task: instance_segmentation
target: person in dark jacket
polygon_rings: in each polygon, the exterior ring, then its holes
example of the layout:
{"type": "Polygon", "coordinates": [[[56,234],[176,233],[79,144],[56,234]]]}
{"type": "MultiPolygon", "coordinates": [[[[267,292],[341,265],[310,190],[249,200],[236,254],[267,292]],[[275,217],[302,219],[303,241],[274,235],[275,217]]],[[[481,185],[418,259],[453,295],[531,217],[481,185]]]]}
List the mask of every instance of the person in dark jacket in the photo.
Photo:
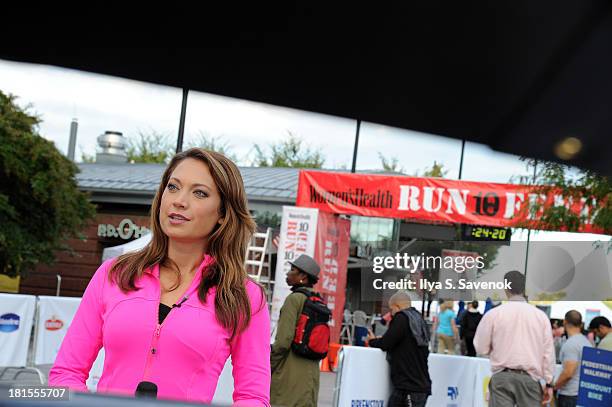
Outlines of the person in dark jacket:
{"type": "Polygon", "coordinates": [[[462,299],[458,303],[458,308],[457,315],[455,319],[455,324],[459,332],[460,355],[466,355],[466,342],[463,335],[461,322],[463,318],[468,311],[469,307],[469,302],[466,309],[466,303],[462,299]]]}
{"type": "Polygon", "coordinates": [[[473,301],[468,304],[468,308],[466,314],[465,312],[461,321],[461,339],[465,341],[467,353],[467,356],[474,357],[476,356],[476,351],[473,343],[476,331],[482,317],[482,315],[478,310],[478,301],[473,301]]]}
{"type": "Polygon", "coordinates": [[[412,307],[409,294],[404,291],[399,291],[392,296],[389,301],[389,306],[392,316],[389,328],[382,337],[375,337],[371,331],[368,337],[370,347],[379,348],[387,353],[387,359],[390,364],[392,386],[393,390],[388,403],[388,407],[424,407],[431,392],[431,381],[428,370],[428,357],[429,331],[426,324],[421,315],[416,309],[412,307]]]}

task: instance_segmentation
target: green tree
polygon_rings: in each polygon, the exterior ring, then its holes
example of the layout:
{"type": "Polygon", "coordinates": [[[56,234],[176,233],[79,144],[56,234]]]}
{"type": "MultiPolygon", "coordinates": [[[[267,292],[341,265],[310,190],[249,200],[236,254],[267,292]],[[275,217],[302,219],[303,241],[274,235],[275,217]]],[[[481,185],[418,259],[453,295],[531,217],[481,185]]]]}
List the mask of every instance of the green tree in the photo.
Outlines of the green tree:
{"type": "Polygon", "coordinates": [[[17,105],[14,96],[8,96],[0,91],[0,273],[12,276],[25,275],[39,263],[52,264],[55,250],[66,248],[63,242],[69,238],[78,237],[80,232],[95,215],[95,207],[89,203],[88,196],[78,190],[75,178],[79,168],[60,153],[52,142],[45,139],[38,134],[39,119],[17,105]]]}
{"type": "Polygon", "coordinates": [[[325,161],[324,156],[319,149],[312,149],[306,146],[302,139],[288,132],[288,137],[284,140],[269,146],[269,152],[266,152],[259,144],[254,144],[255,154],[254,166],[265,167],[281,167],[304,168],[322,168],[325,161]]]}
{"type": "Polygon", "coordinates": [[[213,136],[203,131],[198,131],[194,139],[189,140],[189,141],[186,145],[187,148],[197,147],[216,152],[220,153],[224,155],[234,161],[238,160],[236,156],[233,152],[233,149],[229,142],[225,140],[224,136],[213,136]]]}
{"type": "Polygon", "coordinates": [[[381,165],[384,171],[388,172],[399,173],[404,173],[404,168],[399,166],[399,161],[397,157],[386,158],[381,152],[378,152],[379,159],[381,160],[381,165]]]}
{"type": "Polygon", "coordinates": [[[414,176],[421,177],[432,177],[445,178],[449,171],[449,170],[445,169],[443,163],[437,163],[435,159],[431,167],[425,167],[422,174],[418,171],[414,172],[414,176]]]}
{"type": "MultiPolygon", "coordinates": [[[[448,174],[448,170],[444,168],[444,164],[438,163],[434,160],[434,161],[431,167],[426,167],[422,174],[418,170],[414,172],[414,176],[421,177],[435,177],[444,178],[448,174]]],[[[378,156],[381,162],[381,165],[384,171],[389,172],[405,174],[405,169],[399,165],[399,161],[397,157],[392,157],[388,158],[384,156],[381,152],[378,152],[378,156]]]]}
{"type": "Polygon", "coordinates": [[[258,226],[276,228],[280,228],[282,219],[282,215],[278,213],[267,211],[257,213],[255,217],[255,221],[258,226]]]}
{"type": "Polygon", "coordinates": [[[128,137],[127,142],[127,157],[129,162],[142,163],[167,163],[175,153],[175,146],[169,140],[169,135],[153,130],[149,132],[144,132],[140,131],[137,137],[128,137]]]}
{"type": "Polygon", "coordinates": [[[422,176],[425,177],[434,177],[445,178],[449,171],[450,170],[448,170],[444,168],[444,164],[440,163],[437,163],[434,159],[434,162],[432,166],[425,169],[422,176]]]}
{"type": "Polygon", "coordinates": [[[585,197],[583,205],[584,210],[579,213],[574,212],[564,205],[546,206],[540,201],[531,202],[526,206],[531,213],[538,214],[534,223],[521,225],[543,230],[562,230],[570,232],[579,231],[588,221],[590,216],[592,224],[606,234],[612,234],[612,187],[608,178],[589,170],[582,170],[570,167],[556,162],[538,161],[528,158],[521,158],[526,162],[530,173],[535,175],[518,177],[518,181],[522,184],[533,186],[535,193],[546,195],[555,194],[570,202],[579,202],[585,197]]]}
{"type": "Polygon", "coordinates": [[[79,149],[81,150],[81,161],[84,163],[95,163],[95,157],[94,155],[90,155],[86,153],[81,145],[79,145],[79,149]]]}

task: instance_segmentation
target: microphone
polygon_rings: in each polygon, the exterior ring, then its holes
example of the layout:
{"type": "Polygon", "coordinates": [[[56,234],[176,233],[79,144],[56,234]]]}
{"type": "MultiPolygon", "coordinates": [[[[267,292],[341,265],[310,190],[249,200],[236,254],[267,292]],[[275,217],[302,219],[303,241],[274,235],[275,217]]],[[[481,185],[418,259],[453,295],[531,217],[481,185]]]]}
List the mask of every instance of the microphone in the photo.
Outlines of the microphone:
{"type": "Polygon", "coordinates": [[[141,381],[138,385],[135,392],[135,397],[140,398],[148,398],[157,399],[157,394],[158,388],[156,384],[151,382],[145,381],[141,381]]]}
{"type": "Polygon", "coordinates": [[[183,303],[188,299],[188,297],[184,297],[179,303],[175,304],[172,305],[172,308],[180,308],[183,303]]]}

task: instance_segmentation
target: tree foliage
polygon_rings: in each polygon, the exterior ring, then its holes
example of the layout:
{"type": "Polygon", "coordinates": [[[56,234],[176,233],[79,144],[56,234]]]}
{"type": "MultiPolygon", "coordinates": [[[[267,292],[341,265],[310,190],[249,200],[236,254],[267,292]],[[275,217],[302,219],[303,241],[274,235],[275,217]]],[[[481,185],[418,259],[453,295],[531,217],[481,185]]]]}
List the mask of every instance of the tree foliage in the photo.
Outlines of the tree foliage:
{"type": "Polygon", "coordinates": [[[399,161],[397,157],[392,157],[388,158],[384,156],[381,152],[378,152],[378,156],[381,162],[382,169],[387,172],[398,173],[404,173],[404,168],[399,166],[399,161]]]}
{"type": "Polygon", "coordinates": [[[220,153],[234,161],[237,161],[237,156],[233,153],[233,149],[227,140],[225,140],[224,136],[213,136],[203,131],[199,131],[194,139],[192,139],[186,144],[186,148],[197,147],[216,152],[220,153]]]}
{"type": "MultiPolygon", "coordinates": [[[[425,169],[422,175],[424,177],[432,177],[445,178],[449,171],[450,170],[448,170],[444,168],[444,164],[440,163],[437,163],[434,159],[432,166],[425,169]]],[[[418,171],[417,174],[415,175],[418,175],[418,171]]]]}
{"type": "Polygon", "coordinates": [[[81,161],[84,163],[95,163],[95,155],[91,155],[84,152],[82,146],[81,148],[81,161]]]}
{"type": "Polygon", "coordinates": [[[140,163],[159,163],[163,164],[169,162],[175,151],[175,147],[172,143],[168,134],[163,133],[153,130],[148,132],[139,132],[138,136],[134,137],[128,137],[127,142],[127,157],[129,162],[140,163]]]}
{"type": "Polygon", "coordinates": [[[304,144],[302,139],[289,132],[287,138],[275,144],[271,144],[268,152],[256,143],[254,146],[256,156],[253,165],[261,167],[281,167],[304,168],[322,168],[326,159],[319,149],[312,149],[304,144]]]}
{"type": "Polygon", "coordinates": [[[583,210],[579,213],[572,211],[565,205],[544,206],[543,202],[537,201],[530,202],[528,209],[532,214],[539,214],[529,226],[536,229],[547,230],[562,230],[570,232],[576,232],[583,228],[590,218],[593,226],[608,235],[612,234],[612,187],[608,178],[589,170],[580,170],[557,162],[538,161],[528,158],[522,158],[527,164],[529,170],[535,175],[519,177],[519,183],[533,186],[533,192],[547,196],[552,194],[561,195],[564,201],[573,202],[583,202],[583,210]]]}
{"type": "Polygon", "coordinates": [[[79,168],[60,153],[52,142],[45,139],[38,134],[39,119],[17,105],[13,96],[8,96],[0,91],[0,273],[11,275],[25,275],[39,263],[51,264],[54,260],[54,250],[65,248],[62,243],[66,239],[79,236],[79,231],[95,216],[95,207],[90,204],[87,196],[78,190],[75,178],[79,168]]]}
{"type": "MultiPolygon", "coordinates": [[[[444,178],[448,174],[448,170],[444,168],[444,164],[438,163],[434,160],[434,161],[431,167],[426,167],[423,172],[417,171],[414,172],[414,176],[419,177],[435,177],[444,178]]],[[[400,166],[399,161],[397,157],[391,157],[387,158],[380,152],[378,152],[378,156],[381,162],[381,165],[384,171],[403,174],[406,173],[404,167],[400,166]]]]}
{"type": "Polygon", "coordinates": [[[274,229],[280,228],[282,220],[282,215],[275,212],[265,211],[257,213],[255,217],[255,221],[258,226],[265,227],[270,227],[274,229]]]}

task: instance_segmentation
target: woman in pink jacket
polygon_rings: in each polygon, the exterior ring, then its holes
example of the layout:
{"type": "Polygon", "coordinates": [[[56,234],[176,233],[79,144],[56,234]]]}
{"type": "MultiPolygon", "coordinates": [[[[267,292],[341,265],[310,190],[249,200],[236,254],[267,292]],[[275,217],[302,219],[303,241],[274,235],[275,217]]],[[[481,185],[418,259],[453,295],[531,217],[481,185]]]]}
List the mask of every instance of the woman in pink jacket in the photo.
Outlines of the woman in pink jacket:
{"type": "Polygon", "coordinates": [[[244,267],[247,243],[256,226],[249,213],[242,178],[236,165],[221,154],[199,149],[191,149],[175,155],[165,171],[151,209],[152,240],[144,249],[102,263],[90,282],[49,375],[49,384],[85,391],[89,371],[101,347],[105,349],[104,369],[98,385],[99,392],[133,395],[140,381],[152,382],[157,386],[159,398],[211,402],[219,376],[228,357],[232,357],[235,406],[269,406],[270,368],[270,325],[268,309],[262,288],[248,278],[244,267]]]}

